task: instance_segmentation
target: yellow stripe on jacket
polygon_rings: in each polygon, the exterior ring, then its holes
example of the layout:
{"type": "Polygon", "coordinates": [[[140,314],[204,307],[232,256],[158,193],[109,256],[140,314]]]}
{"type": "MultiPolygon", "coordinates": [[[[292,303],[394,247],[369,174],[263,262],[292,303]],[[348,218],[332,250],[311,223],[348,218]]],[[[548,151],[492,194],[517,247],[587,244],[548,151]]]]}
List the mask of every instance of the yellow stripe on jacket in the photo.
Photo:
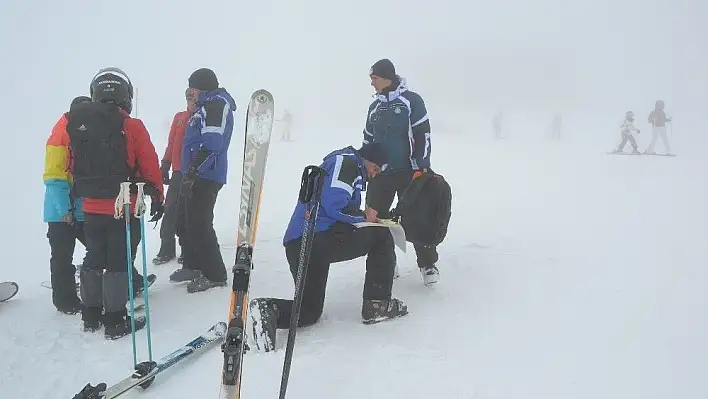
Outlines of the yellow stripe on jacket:
{"type": "Polygon", "coordinates": [[[49,180],[63,180],[69,183],[73,181],[70,171],[70,162],[69,137],[66,129],[68,121],[65,113],[54,126],[46,144],[45,163],[43,178],[45,182],[49,180]]]}
{"type": "Polygon", "coordinates": [[[68,121],[65,113],[54,126],[46,144],[45,165],[43,176],[45,187],[44,210],[44,222],[60,222],[68,213],[72,212],[75,220],[83,220],[82,202],[80,198],[72,201],[71,194],[71,187],[73,183],[73,178],[70,171],[71,166],[70,141],[66,128],[68,121]]]}

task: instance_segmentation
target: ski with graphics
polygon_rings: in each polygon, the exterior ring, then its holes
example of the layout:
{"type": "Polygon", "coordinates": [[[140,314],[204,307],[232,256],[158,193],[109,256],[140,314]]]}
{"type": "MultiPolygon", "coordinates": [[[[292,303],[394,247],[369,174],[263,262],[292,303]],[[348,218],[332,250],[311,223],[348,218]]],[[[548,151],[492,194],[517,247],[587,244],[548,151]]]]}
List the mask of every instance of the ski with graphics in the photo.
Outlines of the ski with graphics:
{"type": "Polygon", "coordinates": [[[105,399],[116,398],[121,396],[137,387],[146,389],[154,382],[155,377],[175,365],[200,354],[219,343],[226,331],[226,323],[218,322],[205,331],[171,353],[155,361],[139,363],[131,375],[111,386],[101,383],[95,385],[87,384],[72,399],[105,399]]]}
{"type": "Polygon", "coordinates": [[[267,91],[262,89],[254,92],[251,97],[246,116],[246,127],[244,137],[244,149],[242,182],[237,239],[237,253],[233,273],[232,291],[228,317],[228,327],[222,348],[224,355],[221,384],[219,398],[238,399],[240,395],[243,355],[246,349],[246,338],[245,331],[248,302],[248,293],[250,285],[250,272],[253,267],[252,258],[256,235],[261,198],[266,168],[266,164],[274,119],[274,97],[267,91]]]}

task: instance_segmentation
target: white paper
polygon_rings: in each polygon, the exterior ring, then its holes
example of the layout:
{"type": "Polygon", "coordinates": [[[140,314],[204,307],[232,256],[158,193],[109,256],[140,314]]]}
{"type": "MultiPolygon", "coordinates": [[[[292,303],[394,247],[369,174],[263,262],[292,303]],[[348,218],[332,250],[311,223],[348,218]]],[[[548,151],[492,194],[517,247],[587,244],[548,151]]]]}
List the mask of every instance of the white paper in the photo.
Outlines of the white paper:
{"type": "Polygon", "coordinates": [[[389,228],[393,238],[395,246],[405,253],[407,249],[405,232],[402,226],[398,223],[394,222],[390,220],[382,220],[382,223],[367,222],[363,222],[355,223],[354,226],[358,228],[365,227],[385,227],[389,228]]]}

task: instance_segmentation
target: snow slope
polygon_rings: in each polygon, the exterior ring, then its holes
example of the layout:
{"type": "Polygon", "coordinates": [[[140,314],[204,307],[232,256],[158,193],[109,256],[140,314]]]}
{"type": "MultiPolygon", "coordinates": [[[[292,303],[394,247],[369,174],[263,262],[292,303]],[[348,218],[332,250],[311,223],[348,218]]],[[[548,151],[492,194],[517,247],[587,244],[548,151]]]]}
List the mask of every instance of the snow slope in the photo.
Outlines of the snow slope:
{"type": "MultiPolygon", "coordinates": [[[[364,267],[363,259],[332,267],[325,312],[319,324],[299,331],[288,398],[331,398],[610,399],[708,398],[708,344],[708,297],[706,187],[706,164],[698,151],[678,147],[679,158],[606,156],[601,147],[538,140],[493,142],[471,134],[439,135],[434,140],[434,164],[451,182],[455,194],[449,237],[440,249],[441,283],[425,288],[415,266],[414,252],[398,253],[402,272],[393,290],[409,304],[408,317],[370,327],[359,323],[364,267]]],[[[101,335],[80,332],[80,316],[58,315],[51,306],[50,291],[38,286],[48,275],[48,245],[41,234],[23,236],[32,250],[28,257],[37,262],[3,269],[3,279],[17,279],[22,289],[16,298],[0,306],[2,398],[69,398],[87,382],[115,382],[131,372],[131,338],[106,343],[101,335]]],[[[252,281],[252,296],[292,295],[292,284],[280,241],[296,197],[302,166],[318,162],[327,151],[351,143],[316,132],[314,141],[302,132],[295,143],[274,142],[268,167],[252,281]]],[[[158,358],[227,315],[228,288],[188,296],[184,287],[169,284],[168,277],[177,264],[148,268],[160,277],[151,290],[153,349],[158,358]]],[[[145,392],[134,391],[125,398],[211,398],[217,394],[222,355],[216,347],[203,356],[169,370],[145,392]]],[[[244,399],[277,397],[284,350],[268,354],[248,353],[244,363],[244,399]]],[[[230,182],[219,196],[216,225],[227,264],[233,264],[239,169],[233,168],[230,182]]],[[[158,232],[148,227],[149,258],[158,250],[158,232]]],[[[146,360],[145,331],[138,334],[139,357],[146,360]]],[[[235,139],[231,159],[240,160],[242,148],[235,139]]],[[[280,348],[287,338],[284,330],[279,337],[280,348]]],[[[77,263],[84,253],[77,249],[77,263]]]]}

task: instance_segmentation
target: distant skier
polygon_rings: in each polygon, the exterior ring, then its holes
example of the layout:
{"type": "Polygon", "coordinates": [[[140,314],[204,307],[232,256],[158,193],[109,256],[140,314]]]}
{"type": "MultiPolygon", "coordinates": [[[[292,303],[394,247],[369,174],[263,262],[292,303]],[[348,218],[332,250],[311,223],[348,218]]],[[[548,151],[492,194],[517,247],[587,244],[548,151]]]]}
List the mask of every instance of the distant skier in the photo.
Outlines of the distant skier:
{"type": "MultiPolygon", "coordinates": [[[[366,255],[366,268],[361,315],[364,323],[369,324],[406,315],[407,307],[402,301],[391,296],[395,258],[393,238],[388,228],[374,226],[357,228],[352,224],[365,221],[376,222],[378,218],[376,210],[369,208],[361,210],[361,193],[366,190],[366,184],[385,168],[386,156],[382,146],[377,143],[369,143],[362,146],[359,150],[349,147],[334,151],[324,157],[321,167],[329,171],[323,187],[321,205],[317,219],[308,268],[305,281],[299,323],[301,327],[311,325],[318,321],[323,311],[327,280],[331,264],[356,259],[366,255]]],[[[276,329],[289,329],[293,300],[274,298],[256,298],[251,301],[250,306],[254,329],[253,337],[258,348],[265,351],[275,350],[276,329]]],[[[298,202],[285,232],[283,243],[293,279],[297,278],[305,211],[305,204],[298,202]]]]}
{"type": "Polygon", "coordinates": [[[285,110],[282,119],[276,121],[283,123],[281,137],[281,141],[291,141],[292,118],[291,113],[287,110],[285,110]]]}
{"type": "MultiPolygon", "coordinates": [[[[126,310],[128,298],[128,276],[125,267],[134,262],[137,248],[141,238],[141,222],[130,214],[116,219],[117,211],[124,210],[118,199],[123,181],[145,182],[145,193],[153,197],[150,209],[151,221],[159,221],[163,212],[163,187],[157,155],[148,132],[140,119],[131,118],[133,87],[125,72],[117,68],[104,68],[95,75],[90,84],[90,91],[93,102],[80,104],[71,109],[67,126],[72,156],[72,169],[77,195],[84,198],[84,231],[86,235],[87,255],[80,273],[80,291],[84,306],[82,313],[84,331],[93,332],[105,326],[104,335],[106,339],[116,339],[131,333],[131,319],[126,310]],[[130,220],[131,243],[126,242],[126,223],[124,217],[130,220]],[[127,259],[127,244],[131,247],[133,259],[127,259]]],[[[143,278],[154,279],[153,275],[134,278],[135,292],[140,292],[143,286],[143,278]]],[[[142,329],[145,325],[145,317],[135,317],[135,329],[142,329]]],[[[137,196],[131,195],[130,201],[133,208],[137,196]]]]}
{"type": "MultiPolygon", "coordinates": [[[[431,128],[427,110],[421,95],[407,89],[405,80],[397,75],[393,63],[386,58],[376,62],[370,70],[371,85],[377,93],[375,100],[369,107],[363,135],[363,143],[377,142],[381,144],[389,160],[388,167],[375,179],[371,181],[366,198],[367,206],[377,210],[383,218],[389,218],[390,209],[396,196],[400,198],[411,181],[430,168],[431,142],[431,128]]],[[[437,267],[438,255],[436,247],[418,245],[414,245],[419,269],[425,285],[435,284],[439,278],[439,272],[437,267]]]]}
{"type": "MultiPolygon", "coordinates": [[[[156,266],[172,261],[176,256],[176,221],[181,217],[177,212],[183,213],[184,207],[177,204],[182,182],[181,162],[185,130],[189,120],[196,108],[196,100],[191,89],[186,89],[185,94],[187,109],[176,113],[170,127],[167,147],[161,162],[161,168],[163,184],[168,185],[165,203],[165,210],[160,229],[161,247],[153,261],[156,266]],[[170,178],[170,167],[173,171],[170,178]]],[[[181,253],[178,261],[182,260],[181,253]]]]}
{"type": "Polygon", "coordinates": [[[639,154],[639,152],[636,140],[635,135],[640,133],[640,129],[636,128],[634,124],[634,119],[635,117],[633,111],[628,111],[625,115],[625,119],[621,127],[621,141],[618,147],[614,152],[619,153],[623,152],[624,148],[629,141],[633,149],[633,154],[639,154]]]}
{"type": "Polygon", "coordinates": [[[181,165],[184,172],[181,188],[181,199],[184,210],[184,216],[178,224],[178,234],[184,257],[182,267],[171,274],[170,282],[187,282],[187,293],[204,291],[214,287],[227,286],[227,273],[213,225],[214,217],[214,209],[219,192],[227,180],[228,151],[234,124],[233,114],[236,110],[235,101],[225,88],[220,88],[216,74],[210,69],[202,68],[193,72],[188,80],[190,90],[197,99],[195,111],[186,127],[181,165]]]}
{"type": "MultiPolygon", "coordinates": [[[[73,264],[73,259],[76,241],[80,241],[82,245],[86,246],[83,224],[84,217],[83,212],[82,199],[75,196],[73,190],[73,178],[70,171],[70,161],[69,137],[66,130],[69,112],[64,112],[54,126],[46,143],[45,162],[43,177],[45,188],[43,217],[48,226],[47,235],[51,251],[50,264],[50,270],[52,294],[52,302],[58,311],[67,314],[75,314],[81,311],[81,301],[77,295],[75,274],[77,269],[73,264]]],[[[80,96],[73,99],[70,105],[70,110],[77,104],[91,102],[91,97],[80,96]]]]}
{"type": "Polygon", "coordinates": [[[494,138],[495,140],[503,138],[502,137],[502,120],[503,116],[502,112],[498,112],[494,117],[492,123],[494,138]]]}
{"type": "Polygon", "coordinates": [[[665,104],[661,99],[655,102],[655,109],[651,111],[648,118],[648,122],[652,124],[652,139],[649,146],[646,151],[647,154],[655,154],[654,147],[659,137],[660,137],[664,146],[666,153],[671,153],[671,147],[667,137],[666,124],[668,122],[670,123],[672,119],[668,117],[665,111],[665,104]]]}

